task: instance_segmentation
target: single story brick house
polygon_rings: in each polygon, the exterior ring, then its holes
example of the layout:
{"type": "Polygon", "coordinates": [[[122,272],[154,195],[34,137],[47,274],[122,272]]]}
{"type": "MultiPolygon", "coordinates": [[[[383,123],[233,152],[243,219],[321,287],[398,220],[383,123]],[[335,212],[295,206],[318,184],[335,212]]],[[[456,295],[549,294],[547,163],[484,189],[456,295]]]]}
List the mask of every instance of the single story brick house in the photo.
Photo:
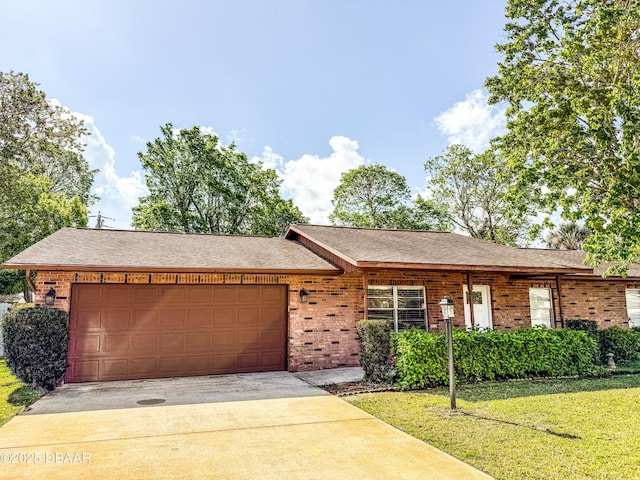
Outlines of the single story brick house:
{"type": "Polygon", "coordinates": [[[437,332],[445,330],[438,303],[446,294],[456,302],[455,326],[506,329],[538,325],[559,328],[569,319],[594,319],[603,327],[614,325],[628,328],[630,320],[640,325],[640,269],[632,267],[627,278],[605,278],[582,264],[584,253],[576,252],[510,248],[452,233],[339,227],[302,224],[292,225],[283,238],[272,238],[64,228],[7,261],[4,267],[37,271],[36,304],[45,306],[47,293],[55,306],[70,312],[69,366],[66,381],[77,382],[283,370],[298,371],[360,365],[356,322],[364,318],[392,318],[395,331],[414,326],[437,332]]]}

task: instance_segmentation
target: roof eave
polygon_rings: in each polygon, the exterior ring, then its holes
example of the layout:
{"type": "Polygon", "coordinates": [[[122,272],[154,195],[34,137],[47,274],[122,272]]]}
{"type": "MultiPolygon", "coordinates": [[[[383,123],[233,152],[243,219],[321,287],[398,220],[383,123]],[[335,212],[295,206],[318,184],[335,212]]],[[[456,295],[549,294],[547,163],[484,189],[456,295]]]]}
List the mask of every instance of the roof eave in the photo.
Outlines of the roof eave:
{"type": "Polygon", "coordinates": [[[556,268],[551,267],[547,268],[522,266],[477,265],[451,264],[430,264],[399,262],[385,262],[361,261],[356,263],[358,268],[400,269],[407,270],[427,270],[458,271],[506,272],[513,273],[521,272],[528,273],[551,273],[555,274],[582,273],[588,273],[593,274],[592,270],[585,268],[562,267],[556,268]]]}
{"type": "Polygon", "coordinates": [[[292,225],[286,233],[285,238],[291,240],[288,233],[293,232],[297,235],[302,236],[308,239],[323,249],[348,263],[349,263],[355,267],[357,267],[358,262],[354,259],[331,247],[324,243],[319,241],[315,238],[308,234],[298,229],[292,225]]]}
{"type": "Polygon", "coordinates": [[[337,276],[343,272],[339,269],[296,269],[274,268],[241,269],[235,268],[219,268],[211,267],[207,268],[197,267],[157,267],[135,266],[120,265],[116,266],[102,265],[44,265],[22,264],[4,264],[2,268],[23,270],[60,271],[110,272],[153,273],[221,273],[226,274],[230,273],[247,274],[278,274],[301,275],[314,275],[337,276]]]}

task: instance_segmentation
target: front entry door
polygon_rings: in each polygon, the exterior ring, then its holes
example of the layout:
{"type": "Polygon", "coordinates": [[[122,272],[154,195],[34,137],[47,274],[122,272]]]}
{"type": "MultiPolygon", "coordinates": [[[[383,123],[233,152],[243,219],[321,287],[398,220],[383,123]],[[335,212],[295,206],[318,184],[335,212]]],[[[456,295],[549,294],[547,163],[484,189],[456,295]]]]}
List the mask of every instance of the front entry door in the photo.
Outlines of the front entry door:
{"type": "MultiPolygon", "coordinates": [[[[492,328],[491,306],[490,289],[489,285],[473,285],[473,294],[474,322],[476,328],[484,329],[488,329],[492,328]]],[[[464,293],[465,323],[467,328],[471,329],[471,319],[468,286],[464,284],[464,293]]]]}

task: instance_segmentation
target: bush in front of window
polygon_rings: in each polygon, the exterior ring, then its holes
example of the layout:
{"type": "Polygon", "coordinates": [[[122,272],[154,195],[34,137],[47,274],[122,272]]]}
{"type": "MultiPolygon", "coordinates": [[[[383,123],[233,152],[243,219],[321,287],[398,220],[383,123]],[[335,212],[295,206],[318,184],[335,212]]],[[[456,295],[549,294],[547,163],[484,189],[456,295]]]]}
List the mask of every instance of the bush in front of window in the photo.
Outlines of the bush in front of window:
{"type": "Polygon", "coordinates": [[[393,382],[395,375],[395,369],[393,358],[391,343],[391,330],[394,323],[390,320],[361,320],[356,325],[359,337],[360,351],[360,362],[364,372],[364,380],[368,382],[389,384],[393,382]]]}
{"type": "Polygon", "coordinates": [[[597,341],[598,345],[598,350],[597,359],[601,364],[606,365],[608,360],[607,354],[613,353],[615,362],[621,365],[640,359],[640,328],[636,327],[629,329],[625,329],[615,326],[605,329],[599,330],[597,322],[590,320],[568,320],[566,323],[566,328],[572,330],[582,330],[597,341]]]}
{"type": "Polygon", "coordinates": [[[56,308],[22,308],[12,311],[6,315],[3,327],[4,331],[4,347],[7,366],[19,380],[31,386],[52,390],[63,381],[67,365],[68,324],[69,318],[68,313],[56,308]]]}
{"type": "Polygon", "coordinates": [[[597,331],[600,361],[604,365],[608,362],[607,353],[613,353],[615,362],[622,365],[640,359],[640,332],[633,329],[624,329],[614,326],[609,328],[597,331]]]}
{"type": "MultiPolygon", "coordinates": [[[[537,377],[551,377],[592,375],[600,369],[594,362],[597,349],[597,343],[585,333],[580,331],[535,328],[504,332],[492,331],[484,333],[472,331],[454,330],[453,335],[455,372],[458,380],[464,383],[537,377]]],[[[404,389],[415,389],[446,385],[448,381],[448,366],[445,334],[434,334],[415,329],[394,336],[394,349],[397,373],[397,385],[404,389]]]]}
{"type": "Polygon", "coordinates": [[[593,338],[597,340],[598,330],[598,324],[595,320],[574,319],[572,320],[567,320],[565,324],[566,328],[570,330],[574,330],[583,331],[593,338]]]}

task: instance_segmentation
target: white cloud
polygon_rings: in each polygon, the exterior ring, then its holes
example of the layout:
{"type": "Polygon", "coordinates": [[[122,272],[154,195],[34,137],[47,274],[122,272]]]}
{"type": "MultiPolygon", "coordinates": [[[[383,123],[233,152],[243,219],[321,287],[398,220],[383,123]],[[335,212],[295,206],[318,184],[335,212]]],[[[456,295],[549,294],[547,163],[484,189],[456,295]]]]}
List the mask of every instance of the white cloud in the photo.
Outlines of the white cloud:
{"type": "Polygon", "coordinates": [[[463,144],[477,152],[484,150],[489,144],[490,139],[502,132],[505,127],[504,109],[487,103],[488,96],[483,90],[476,90],[466,95],[465,100],[456,103],[446,111],[434,119],[439,130],[447,136],[449,144],[463,144]]]}
{"type": "Polygon", "coordinates": [[[284,197],[291,198],[304,214],[310,218],[310,223],[329,224],[328,217],[332,210],[331,201],[334,189],[338,186],[342,173],[365,164],[365,159],[357,153],[359,143],[346,137],[340,136],[335,136],[330,139],[329,143],[333,151],[328,157],[320,157],[316,155],[306,154],[295,160],[286,160],[267,146],[263,150],[262,157],[252,159],[262,161],[266,167],[275,169],[283,180],[281,192],[284,197]]]}
{"type": "Polygon", "coordinates": [[[131,208],[137,204],[139,197],[146,195],[148,191],[140,173],[136,171],[130,172],[129,176],[120,177],[115,168],[115,150],[109,146],[94,122],[93,117],[74,112],[74,115],[84,121],[84,125],[91,134],[83,139],[86,145],[84,154],[91,167],[101,170],[95,177],[92,192],[101,197],[90,209],[89,227],[95,226],[98,213],[108,218],[105,222],[106,226],[113,228],[130,229],[132,215],[131,208]]]}

